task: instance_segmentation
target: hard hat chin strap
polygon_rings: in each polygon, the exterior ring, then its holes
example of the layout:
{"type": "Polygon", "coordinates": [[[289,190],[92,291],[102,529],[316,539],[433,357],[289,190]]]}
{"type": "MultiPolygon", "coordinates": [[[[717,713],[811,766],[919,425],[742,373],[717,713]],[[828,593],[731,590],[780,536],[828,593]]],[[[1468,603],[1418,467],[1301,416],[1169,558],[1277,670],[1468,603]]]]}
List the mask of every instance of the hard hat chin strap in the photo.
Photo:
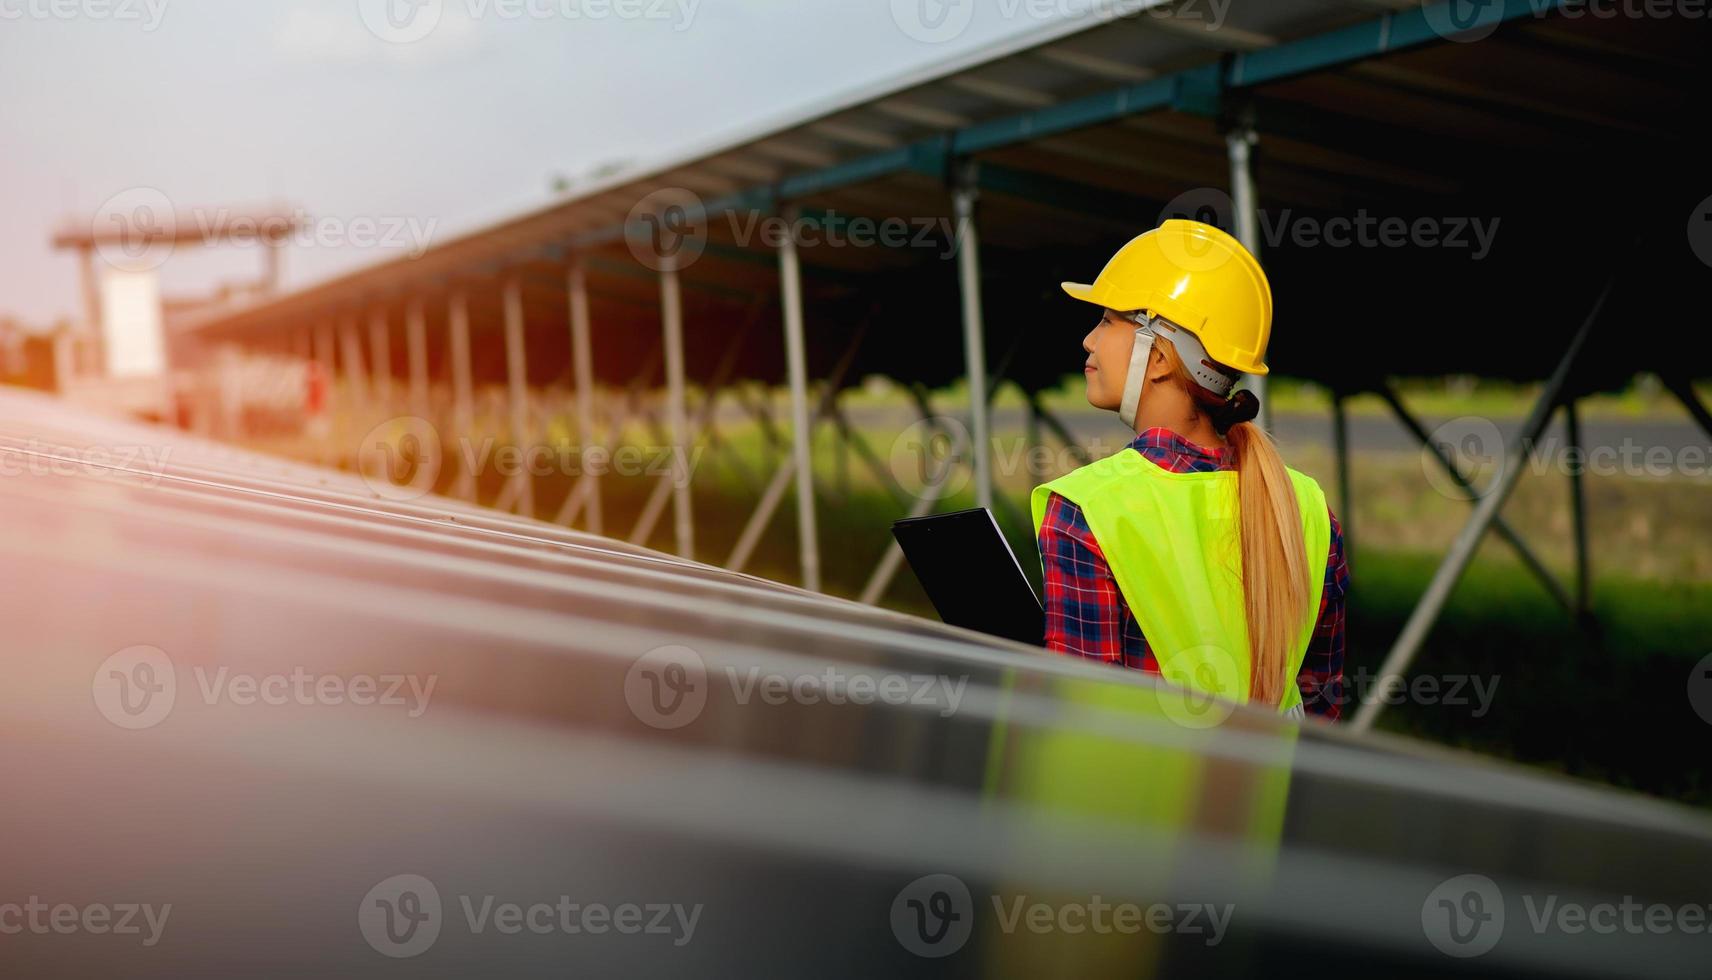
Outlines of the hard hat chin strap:
{"type": "Polygon", "coordinates": [[[1140,397],[1145,384],[1149,356],[1156,340],[1162,335],[1170,340],[1179,357],[1196,383],[1220,396],[1228,397],[1240,376],[1212,361],[1198,338],[1192,333],[1160,317],[1141,311],[1129,315],[1137,326],[1124,393],[1119,408],[1120,419],[1131,429],[1135,429],[1140,397]]]}
{"type": "Polygon", "coordinates": [[[1125,426],[1132,430],[1136,427],[1140,396],[1145,385],[1149,356],[1155,340],[1151,324],[1143,324],[1135,332],[1128,373],[1119,410],[1120,418],[1125,426]]]}

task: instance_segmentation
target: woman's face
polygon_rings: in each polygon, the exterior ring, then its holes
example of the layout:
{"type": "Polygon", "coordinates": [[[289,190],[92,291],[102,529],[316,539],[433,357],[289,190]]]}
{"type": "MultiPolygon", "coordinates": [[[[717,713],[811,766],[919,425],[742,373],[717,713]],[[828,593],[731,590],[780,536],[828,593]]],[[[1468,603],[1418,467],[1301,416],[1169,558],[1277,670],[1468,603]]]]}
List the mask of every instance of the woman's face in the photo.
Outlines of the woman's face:
{"type": "Polygon", "coordinates": [[[1137,324],[1114,311],[1105,310],[1101,320],[1084,339],[1083,347],[1087,354],[1085,369],[1086,391],[1088,402],[1096,408],[1115,411],[1120,407],[1127,377],[1137,324]]]}

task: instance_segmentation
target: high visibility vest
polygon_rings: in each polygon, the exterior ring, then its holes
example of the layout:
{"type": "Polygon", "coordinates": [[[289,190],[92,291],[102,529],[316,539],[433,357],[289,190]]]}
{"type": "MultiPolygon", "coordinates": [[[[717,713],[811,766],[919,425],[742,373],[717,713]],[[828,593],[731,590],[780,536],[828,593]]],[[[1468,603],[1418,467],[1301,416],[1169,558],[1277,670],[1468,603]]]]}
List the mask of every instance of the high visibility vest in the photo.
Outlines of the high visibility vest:
{"type": "MultiPolygon", "coordinates": [[[[1031,504],[1037,538],[1051,493],[1057,493],[1080,507],[1126,601],[1148,641],[1166,681],[1242,703],[1249,700],[1251,659],[1243,591],[1237,472],[1175,473],[1161,468],[1131,447],[1034,489],[1031,504]]],[[[1288,468],[1298,501],[1310,584],[1309,603],[1288,668],[1280,712],[1299,707],[1302,697],[1295,683],[1316,625],[1330,545],[1330,520],[1323,491],[1312,478],[1288,468]]]]}

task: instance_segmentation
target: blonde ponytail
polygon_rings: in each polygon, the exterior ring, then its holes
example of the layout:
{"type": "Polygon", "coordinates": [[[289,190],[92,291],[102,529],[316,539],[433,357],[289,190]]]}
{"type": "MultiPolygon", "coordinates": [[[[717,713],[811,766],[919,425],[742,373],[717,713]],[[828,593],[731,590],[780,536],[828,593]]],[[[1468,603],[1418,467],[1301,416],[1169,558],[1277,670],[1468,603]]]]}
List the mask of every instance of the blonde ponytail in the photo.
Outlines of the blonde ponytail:
{"type": "MultiPolygon", "coordinates": [[[[1250,701],[1279,705],[1292,678],[1285,675],[1294,657],[1312,594],[1299,506],[1294,485],[1270,436],[1253,421],[1238,421],[1224,432],[1233,454],[1238,477],[1240,544],[1245,609],[1250,647],[1250,701]]],[[[1213,419],[1217,428],[1228,406],[1225,400],[1195,383],[1168,340],[1157,344],[1178,382],[1190,393],[1199,411],[1213,419]]]]}

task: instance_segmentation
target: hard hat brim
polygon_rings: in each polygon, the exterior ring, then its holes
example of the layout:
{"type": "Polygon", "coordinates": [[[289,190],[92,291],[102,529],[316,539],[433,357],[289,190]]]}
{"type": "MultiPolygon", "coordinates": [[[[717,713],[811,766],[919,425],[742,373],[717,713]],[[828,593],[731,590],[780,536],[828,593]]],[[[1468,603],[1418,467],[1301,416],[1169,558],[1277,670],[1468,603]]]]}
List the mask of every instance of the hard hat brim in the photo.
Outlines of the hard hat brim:
{"type": "Polygon", "coordinates": [[[1067,295],[1081,301],[1101,305],[1093,298],[1094,286],[1090,284],[1064,282],[1060,284],[1067,295]]]}

